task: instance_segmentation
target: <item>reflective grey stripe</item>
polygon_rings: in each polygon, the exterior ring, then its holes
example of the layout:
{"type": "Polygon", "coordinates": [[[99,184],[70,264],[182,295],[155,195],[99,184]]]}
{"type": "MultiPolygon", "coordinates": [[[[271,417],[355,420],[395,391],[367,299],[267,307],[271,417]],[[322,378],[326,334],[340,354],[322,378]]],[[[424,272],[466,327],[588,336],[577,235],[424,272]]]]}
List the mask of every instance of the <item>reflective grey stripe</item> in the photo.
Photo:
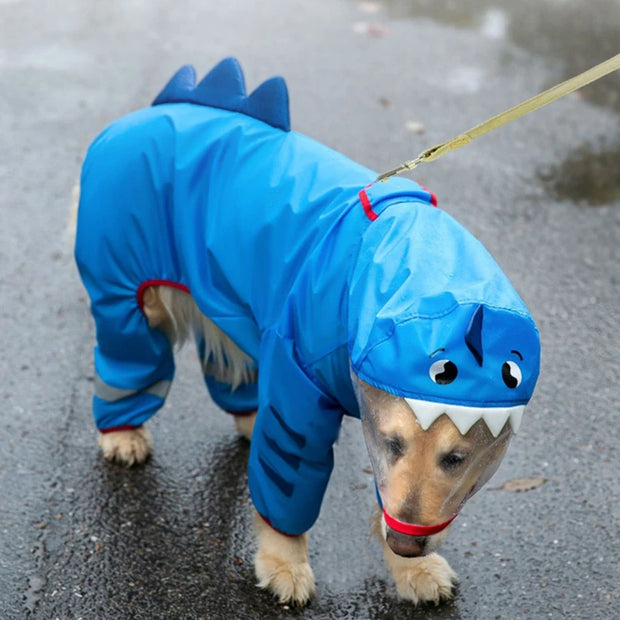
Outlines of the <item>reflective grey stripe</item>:
{"type": "Polygon", "coordinates": [[[151,385],[141,390],[124,389],[114,387],[106,383],[96,374],[94,382],[95,386],[95,392],[96,396],[109,402],[113,402],[141,393],[151,394],[159,397],[165,399],[170,388],[171,381],[167,380],[162,380],[151,385]]]}

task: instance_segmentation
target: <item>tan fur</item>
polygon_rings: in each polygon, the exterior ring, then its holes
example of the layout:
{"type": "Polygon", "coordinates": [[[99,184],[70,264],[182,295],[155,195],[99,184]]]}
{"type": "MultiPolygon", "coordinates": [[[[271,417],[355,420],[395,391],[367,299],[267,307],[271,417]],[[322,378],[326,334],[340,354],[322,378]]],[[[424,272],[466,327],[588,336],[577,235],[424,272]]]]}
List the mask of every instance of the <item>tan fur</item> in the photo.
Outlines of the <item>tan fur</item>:
{"type": "Polygon", "coordinates": [[[139,428],[130,430],[122,430],[106,433],[99,433],[98,443],[102,450],[104,458],[111,461],[115,461],[130,467],[131,466],[143,463],[148,457],[152,451],[153,445],[151,434],[145,426],[139,428]]]}
{"type": "MultiPolygon", "coordinates": [[[[174,325],[171,317],[162,301],[158,292],[159,287],[147,287],[143,294],[143,310],[146,317],[151,328],[159,328],[169,334],[174,334],[174,325]]],[[[177,340],[174,336],[170,339],[177,340]]]]}
{"type": "Polygon", "coordinates": [[[437,604],[442,600],[452,598],[454,586],[458,580],[455,573],[443,557],[434,552],[422,557],[414,558],[407,558],[396,555],[390,548],[387,543],[383,541],[383,551],[386,562],[393,576],[399,596],[403,599],[411,601],[415,604],[429,602],[437,604]]]}
{"type": "Polygon", "coordinates": [[[234,342],[200,311],[190,295],[176,288],[164,286],[155,286],[145,289],[143,296],[143,310],[151,327],[159,328],[166,332],[171,341],[179,347],[185,343],[192,333],[202,337],[205,342],[205,359],[203,365],[204,372],[219,381],[232,384],[233,389],[242,384],[254,381],[256,375],[251,358],[237,346],[234,342]]]}
{"type": "Polygon", "coordinates": [[[255,413],[244,415],[235,415],[234,420],[235,426],[237,433],[249,441],[251,441],[253,431],[256,419],[256,411],[255,413]]]}
{"type": "Polygon", "coordinates": [[[286,536],[274,530],[255,512],[255,525],[257,532],[258,549],[255,558],[255,571],[258,582],[258,587],[268,589],[278,598],[281,603],[290,603],[298,605],[305,605],[315,593],[315,585],[313,572],[308,560],[308,551],[307,534],[294,537],[286,536]]]}

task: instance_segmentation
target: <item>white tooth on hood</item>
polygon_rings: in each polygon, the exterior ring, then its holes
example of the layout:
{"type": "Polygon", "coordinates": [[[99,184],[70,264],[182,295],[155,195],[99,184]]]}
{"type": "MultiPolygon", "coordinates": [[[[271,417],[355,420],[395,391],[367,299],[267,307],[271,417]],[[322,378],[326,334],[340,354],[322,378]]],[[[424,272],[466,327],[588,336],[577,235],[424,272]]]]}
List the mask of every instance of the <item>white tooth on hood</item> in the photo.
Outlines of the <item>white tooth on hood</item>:
{"type": "Polygon", "coordinates": [[[461,434],[465,435],[478,420],[483,419],[494,437],[498,436],[505,424],[509,420],[514,433],[518,432],[525,406],[521,405],[510,407],[472,407],[405,398],[407,402],[413,411],[423,430],[427,430],[435,420],[443,414],[447,415],[458,429],[461,434]]]}
{"type": "Polygon", "coordinates": [[[518,407],[512,407],[513,411],[511,413],[510,417],[510,421],[513,433],[517,433],[520,427],[522,420],[523,414],[525,409],[525,405],[518,407]]]}
{"type": "Polygon", "coordinates": [[[430,401],[424,401],[405,398],[407,402],[412,409],[423,430],[427,430],[436,419],[444,413],[445,407],[442,403],[438,403],[430,401]]]}
{"type": "Polygon", "coordinates": [[[482,417],[494,437],[497,437],[509,418],[510,414],[510,408],[505,409],[498,409],[486,411],[482,414],[482,417]]]}

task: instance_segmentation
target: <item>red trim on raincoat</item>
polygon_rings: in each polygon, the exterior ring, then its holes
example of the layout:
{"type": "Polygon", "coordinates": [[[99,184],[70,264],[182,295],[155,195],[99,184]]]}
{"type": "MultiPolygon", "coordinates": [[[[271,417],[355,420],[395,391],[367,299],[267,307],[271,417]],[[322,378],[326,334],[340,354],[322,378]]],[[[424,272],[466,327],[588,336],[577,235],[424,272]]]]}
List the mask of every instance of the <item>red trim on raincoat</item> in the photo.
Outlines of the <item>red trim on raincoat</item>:
{"type": "Polygon", "coordinates": [[[300,536],[301,535],[296,535],[288,534],[274,527],[269,520],[257,511],[257,513],[266,524],[271,528],[280,534],[287,537],[292,538],[296,538],[300,536]]]}
{"type": "Polygon", "coordinates": [[[103,429],[99,428],[98,431],[103,434],[119,431],[124,431],[140,429],[142,425],[120,425],[103,429]]]}
{"type": "Polygon", "coordinates": [[[180,283],[162,279],[150,279],[152,280],[147,280],[140,285],[136,293],[137,302],[141,310],[143,310],[144,301],[143,300],[144,293],[147,288],[153,286],[166,286],[178,289],[186,293],[190,294],[190,291],[188,287],[180,283]]]}
{"type": "Polygon", "coordinates": [[[366,193],[365,188],[359,192],[359,196],[361,203],[368,218],[372,221],[377,220],[378,214],[373,211],[372,205],[366,193]]]}

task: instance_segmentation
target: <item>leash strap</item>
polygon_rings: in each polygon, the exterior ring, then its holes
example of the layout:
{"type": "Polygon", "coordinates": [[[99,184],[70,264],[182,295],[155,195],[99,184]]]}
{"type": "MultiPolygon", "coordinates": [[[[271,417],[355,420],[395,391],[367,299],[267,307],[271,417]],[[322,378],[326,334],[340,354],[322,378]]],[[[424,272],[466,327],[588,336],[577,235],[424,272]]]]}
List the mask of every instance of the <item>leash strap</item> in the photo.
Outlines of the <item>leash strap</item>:
{"type": "Polygon", "coordinates": [[[580,74],[561,83],[505,111],[494,116],[446,142],[432,147],[419,154],[415,159],[403,162],[400,166],[378,176],[377,181],[384,181],[395,175],[415,168],[421,163],[435,160],[447,153],[462,147],[479,137],[550,103],[620,68],[620,53],[580,74]]]}

